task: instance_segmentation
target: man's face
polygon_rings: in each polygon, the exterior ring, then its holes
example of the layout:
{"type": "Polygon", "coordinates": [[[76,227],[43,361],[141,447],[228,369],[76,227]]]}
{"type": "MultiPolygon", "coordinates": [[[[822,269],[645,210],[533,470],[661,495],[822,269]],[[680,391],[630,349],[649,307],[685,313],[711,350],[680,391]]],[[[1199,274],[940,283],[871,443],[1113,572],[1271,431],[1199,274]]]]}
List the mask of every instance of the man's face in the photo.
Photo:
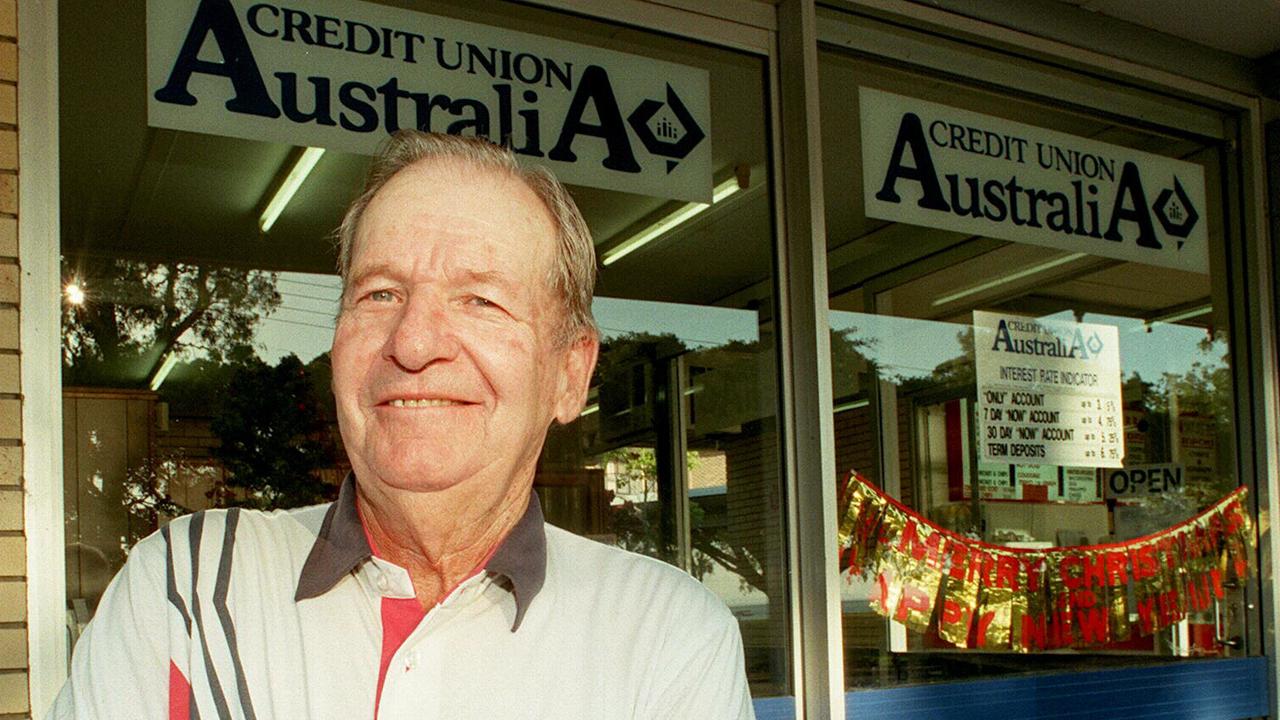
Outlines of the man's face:
{"type": "Polygon", "coordinates": [[[564,310],[546,283],[556,246],[553,223],[543,204],[522,181],[497,172],[478,169],[450,160],[427,160],[400,171],[372,199],[357,229],[349,276],[332,348],[333,384],[341,433],[355,471],[361,482],[414,491],[444,490],[472,480],[471,490],[501,494],[511,483],[530,479],[551,419],[569,423],[582,408],[597,348],[593,338],[561,347],[556,336],[564,310]]]}

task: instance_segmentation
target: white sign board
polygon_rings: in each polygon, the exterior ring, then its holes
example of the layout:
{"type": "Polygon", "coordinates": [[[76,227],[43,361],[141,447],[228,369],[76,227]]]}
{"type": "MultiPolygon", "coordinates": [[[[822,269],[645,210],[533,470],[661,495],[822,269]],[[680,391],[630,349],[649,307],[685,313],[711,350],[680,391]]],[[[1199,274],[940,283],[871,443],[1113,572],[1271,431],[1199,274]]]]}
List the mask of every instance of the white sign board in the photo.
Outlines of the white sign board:
{"type": "Polygon", "coordinates": [[[286,5],[248,0],[147,0],[148,122],[158,127],[371,154],[388,134],[405,127],[479,136],[510,144],[518,154],[551,168],[564,182],[689,201],[711,202],[712,180],[708,73],[704,70],[568,42],[375,4],[342,0],[300,0],[286,5]]]}
{"type": "MultiPolygon", "coordinates": [[[[1040,502],[1057,502],[1083,504],[1102,501],[1096,471],[1093,467],[1078,467],[978,462],[979,493],[983,500],[995,499],[1040,502]]],[[[966,485],[964,494],[965,500],[971,497],[971,490],[966,485]]]]}
{"type": "Polygon", "coordinates": [[[859,88],[865,214],[877,218],[1207,274],[1208,242],[1204,173],[1200,165],[867,88],[859,88]]]}
{"type": "Polygon", "coordinates": [[[1179,409],[1172,434],[1173,458],[1185,466],[1187,480],[1200,485],[1212,482],[1216,474],[1217,444],[1217,431],[1213,418],[1203,412],[1179,409]]]}
{"type": "Polygon", "coordinates": [[[1037,319],[980,311],[974,311],[974,333],[980,460],[1009,464],[1120,467],[1124,456],[1118,331],[1115,326],[1037,319]]]}
{"type": "Polygon", "coordinates": [[[1106,471],[1105,490],[1108,498],[1125,499],[1139,499],[1150,496],[1182,492],[1185,485],[1184,466],[1179,463],[1164,463],[1121,467],[1106,471]]]}

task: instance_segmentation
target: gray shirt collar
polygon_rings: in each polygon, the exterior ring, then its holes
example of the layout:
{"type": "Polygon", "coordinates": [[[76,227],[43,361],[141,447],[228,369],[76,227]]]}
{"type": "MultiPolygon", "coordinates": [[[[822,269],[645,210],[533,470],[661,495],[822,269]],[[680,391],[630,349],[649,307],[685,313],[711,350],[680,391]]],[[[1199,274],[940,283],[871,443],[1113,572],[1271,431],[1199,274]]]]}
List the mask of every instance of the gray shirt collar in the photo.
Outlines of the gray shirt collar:
{"type": "MultiPolygon", "coordinates": [[[[327,510],[319,532],[301,571],[295,594],[295,601],[318,597],[333,588],[343,577],[352,572],[373,555],[356,508],[356,490],[354,474],[349,474],[342,484],[338,498],[327,510]]],[[[517,609],[511,631],[517,630],[530,604],[544,584],[547,560],[544,521],[537,495],[531,492],[527,509],[519,521],[502,541],[485,566],[486,571],[507,578],[517,609]]]]}

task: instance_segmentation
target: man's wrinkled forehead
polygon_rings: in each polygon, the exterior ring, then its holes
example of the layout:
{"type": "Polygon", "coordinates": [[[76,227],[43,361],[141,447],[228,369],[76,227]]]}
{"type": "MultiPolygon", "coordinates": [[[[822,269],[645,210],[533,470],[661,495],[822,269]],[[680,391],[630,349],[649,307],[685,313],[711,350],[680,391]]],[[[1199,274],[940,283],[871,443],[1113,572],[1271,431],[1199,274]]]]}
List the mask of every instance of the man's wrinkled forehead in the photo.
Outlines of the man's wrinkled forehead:
{"type": "Polygon", "coordinates": [[[408,258],[382,252],[361,253],[370,240],[391,230],[401,233],[430,235],[447,241],[469,261],[457,271],[483,279],[511,282],[512,276],[545,286],[555,250],[555,224],[544,202],[525,178],[505,168],[482,165],[464,158],[445,157],[421,159],[399,170],[378,189],[363,210],[352,236],[346,285],[369,270],[369,266],[405,263],[408,258]],[[472,239],[499,240],[500,244],[470,244],[472,239]],[[534,266],[540,271],[530,277],[527,271],[534,266]]]}

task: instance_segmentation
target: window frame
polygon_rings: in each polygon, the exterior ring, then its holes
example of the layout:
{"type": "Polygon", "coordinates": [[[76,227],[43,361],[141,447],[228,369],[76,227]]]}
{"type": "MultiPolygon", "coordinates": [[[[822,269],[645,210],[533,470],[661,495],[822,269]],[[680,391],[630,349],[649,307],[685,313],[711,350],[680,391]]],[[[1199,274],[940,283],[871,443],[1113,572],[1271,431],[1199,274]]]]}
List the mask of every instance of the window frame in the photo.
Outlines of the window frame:
{"type": "MultiPolygon", "coordinates": [[[[1267,288],[1274,288],[1275,257],[1268,242],[1262,108],[1257,98],[1162,70],[922,5],[869,3],[862,0],[824,0],[817,14],[818,46],[930,74],[954,75],[963,67],[967,82],[990,90],[1034,98],[1052,94],[1064,103],[1117,117],[1123,113],[1100,108],[1124,108],[1123,116],[1136,123],[1222,140],[1227,150],[1223,155],[1224,244],[1211,256],[1211,267],[1222,272],[1213,295],[1224,301],[1230,320],[1230,340],[1238,478],[1250,485],[1253,516],[1280,511],[1280,451],[1280,385],[1277,381],[1276,320],[1267,288]],[[1217,113],[1222,122],[1208,122],[1206,109],[1217,113]]],[[[1259,537],[1257,582],[1246,587],[1246,602],[1253,610],[1245,640],[1248,655],[1268,657],[1274,680],[1277,639],[1262,629],[1278,627],[1277,589],[1260,579],[1270,577],[1280,544],[1273,532],[1259,537]]],[[[867,294],[884,288],[866,287],[867,294]]]]}
{"type": "MultiPolygon", "coordinates": [[[[1280,518],[1280,454],[1280,366],[1276,354],[1275,259],[1268,240],[1263,109],[1258,98],[1087,49],[921,4],[875,0],[830,1],[844,16],[819,15],[815,0],[698,3],[691,0],[530,0],[533,4],[750,52],[767,58],[772,162],[778,170],[773,188],[776,257],[782,477],[786,478],[785,539],[790,565],[791,655],[797,717],[831,717],[844,702],[837,563],[834,545],[834,489],[824,482],[800,482],[800,478],[828,478],[834,471],[829,345],[826,328],[827,287],[817,92],[817,49],[820,43],[841,44],[890,61],[939,65],[948,57],[943,40],[958,40],[986,57],[974,79],[1011,88],[1034,78],[1010,70],[1011,61],[1033,60],[1216,107],[1235,118],[1236,131],[1224,134],[1234,146],[1226,171],[1227,216],[1233,219],[1227,264],[1231,306],[1239,477],[1255,479],[1254,509],[1280,518]],[[871,31],[876,25],[910,31],[911,45],[898,42],[902,36],[871,31]]],[[[27,578],[27,627],[30,709],[35,718],[45,715],[65,677],[62,471],[61,467],[59,210],[57,0],[17,3],[22,75],[18,88],[20,197],[22,435],[27,578]]],[[[1254,628],[1280,626],[1277,589],[1268,584],[1250,592],[1260,609],[1254,628]]],[[[1269,532],[1259,547],[1260,576],[1270,577],[1280,538],[1269,532]]],[[[1270,659],[1278,654],[1274,633],[1249,639],[1270,659]]]]}

